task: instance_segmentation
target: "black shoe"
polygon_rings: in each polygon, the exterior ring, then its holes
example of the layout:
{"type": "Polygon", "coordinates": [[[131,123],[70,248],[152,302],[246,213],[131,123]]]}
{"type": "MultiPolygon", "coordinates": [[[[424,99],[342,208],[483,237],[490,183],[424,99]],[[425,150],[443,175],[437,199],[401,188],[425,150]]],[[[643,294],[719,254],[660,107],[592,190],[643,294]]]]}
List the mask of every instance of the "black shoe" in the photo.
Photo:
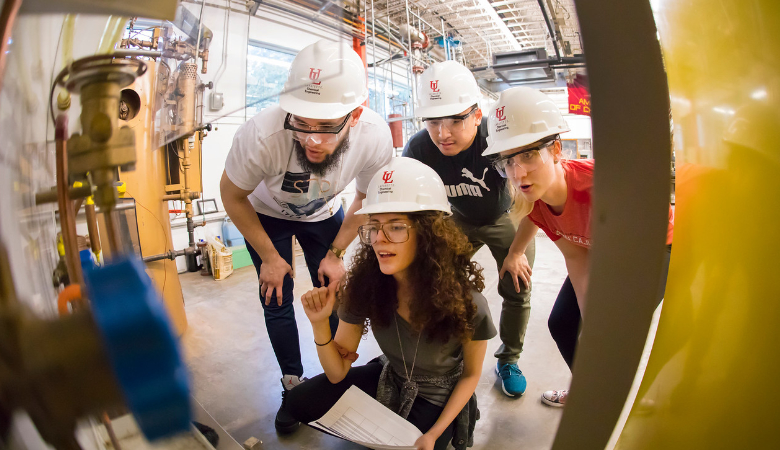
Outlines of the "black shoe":
{"type": "Polygon", "coordinates": [[[278,433],[285,434],[294,432],[299,426],[300,422],[293,417],[286,407],[286,397],[288,392],[283,383],[282,399],[282,403],[277,413],[275,420],[275,427],[278,433]]]}

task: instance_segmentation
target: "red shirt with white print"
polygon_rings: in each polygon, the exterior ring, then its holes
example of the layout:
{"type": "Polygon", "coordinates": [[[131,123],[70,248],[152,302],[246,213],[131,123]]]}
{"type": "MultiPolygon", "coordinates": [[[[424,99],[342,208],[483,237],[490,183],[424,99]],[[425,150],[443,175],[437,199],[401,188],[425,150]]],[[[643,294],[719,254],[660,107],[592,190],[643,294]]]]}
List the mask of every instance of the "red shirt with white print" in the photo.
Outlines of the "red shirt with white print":
{"type": "MultiPolygon", "coordinates": [[[[576,245],[586,248],[591,247],[591,236],[590,225],[592,205],[592,194],[594,159],[581,159],[573,160],[561,159],[561,164],[564,171],[567,187],[567,198],[562,212],[557,214],[545,203],[541,200],[536,201],[532,210],[528,217],[533,223],[543,230],[552,241],[556,241],[562,237],[576,245]]],[[[672,244],[674,214],[670,204],[666,245],[672,244]]]]}

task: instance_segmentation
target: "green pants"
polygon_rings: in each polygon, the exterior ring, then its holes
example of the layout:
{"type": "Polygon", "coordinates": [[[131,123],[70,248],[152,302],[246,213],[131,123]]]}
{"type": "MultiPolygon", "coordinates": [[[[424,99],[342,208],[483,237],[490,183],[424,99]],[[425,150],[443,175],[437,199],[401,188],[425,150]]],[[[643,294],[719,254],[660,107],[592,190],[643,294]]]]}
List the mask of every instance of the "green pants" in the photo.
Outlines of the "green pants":
{"type": "MultiPolygon", "coordinates": [[[[530,315],[530,309],[531,285],[527,289],[520,279],[520,293],[516,292],[511,276],[507,274],[498,283],[498,293],[503,298],[502,309],[499,326],[499,333],[502,344],[494,354],[500,363],[516,363],[523,348],[525,334],[530,315]]],[[[454,220],[468,238],[476,253],[483,245],[487,245],[493,256],[500,271],[516,233],[516,228],[511,221],[508,214],[504,214],[492,224],[481,226],[476,226],[465,223],[456,216],[452,216],[454,220]]],[[[525,252],[529,264],[533,267],[535,255],[535,240],[532,240],[525,252]]]]}

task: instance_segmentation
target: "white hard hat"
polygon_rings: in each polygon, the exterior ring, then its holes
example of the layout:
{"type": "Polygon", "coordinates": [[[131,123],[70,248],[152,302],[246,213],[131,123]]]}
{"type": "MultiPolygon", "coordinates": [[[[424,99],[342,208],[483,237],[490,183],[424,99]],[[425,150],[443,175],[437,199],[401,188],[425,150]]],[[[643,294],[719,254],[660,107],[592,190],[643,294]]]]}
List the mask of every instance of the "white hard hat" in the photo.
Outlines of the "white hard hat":
{"type": "Polygon", "coordinates": [[[441,211],[448,215],[452,215],[443,181],[433,169],[421,162],[412,158],[402,157],[395,157],[374,175],[368,186],[366,197],[363,201],[363,207],[355,214],[402,213],[428,211],[441,211]]]}
{"type": "Polygon", "coordinates": [[[363,103],[368,97],[365,68],[360,57],[348,44],[329,41],[323,39],[302,49],[293,60],[284,89],[284,93],[280,95],[280,106],[284,111],[305,118],[329,120],[343,117],[363,103]]]}
{"type": "Polygon", "coordinates": [[[503,91],[488,115],[488,133],[487,142],[488,146],[482,155],[486,156],[528,145],[541,140],[570,130],[560,111],[553,101],[546,95],[534,89],[526,87],[515,87],[503,91]]]}
{"type": "Polygon", "coordinates": [[[478,102],[480,98],[480,91],[477,83],[471,71],[464,66],[452,60],[434,63],[421,74],[418,87],[419,99],[419,104],[415,109],[415,116],[419,118],[427,118],[442,117],[459,114],[478,102]]]}

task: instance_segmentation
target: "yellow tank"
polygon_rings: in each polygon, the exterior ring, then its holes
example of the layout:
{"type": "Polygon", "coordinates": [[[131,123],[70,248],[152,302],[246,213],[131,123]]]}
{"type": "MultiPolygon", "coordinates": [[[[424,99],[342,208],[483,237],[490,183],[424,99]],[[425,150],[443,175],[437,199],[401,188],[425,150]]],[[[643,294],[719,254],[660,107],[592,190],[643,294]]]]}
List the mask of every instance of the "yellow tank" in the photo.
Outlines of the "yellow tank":
{"type": "MultiPolygon", "coordinates": [[[[153,134],[154,104],[153,100],[156,87],[154,61],[149,61],[150,67],[146,74],[138,79],[122,92],[130,111],[127,121],[120,120],[120,124],[125,124],[135,131],[136,139],[136,166],[134,171],[120,173],[120,180],[125,183],[125,197],[135,198],[138,235],[142,256],[146,257],[165,253],[173,249],[171,230],[167,201],[163,201],[166,182],[165,147],[157,147],[157,136],[153,134]]],[[[175,261],[164,259],[146,263],[147,272],[162,295],[168,312],[178,334],[183,334],[187,327],[182,291],[175,261]]]]}

